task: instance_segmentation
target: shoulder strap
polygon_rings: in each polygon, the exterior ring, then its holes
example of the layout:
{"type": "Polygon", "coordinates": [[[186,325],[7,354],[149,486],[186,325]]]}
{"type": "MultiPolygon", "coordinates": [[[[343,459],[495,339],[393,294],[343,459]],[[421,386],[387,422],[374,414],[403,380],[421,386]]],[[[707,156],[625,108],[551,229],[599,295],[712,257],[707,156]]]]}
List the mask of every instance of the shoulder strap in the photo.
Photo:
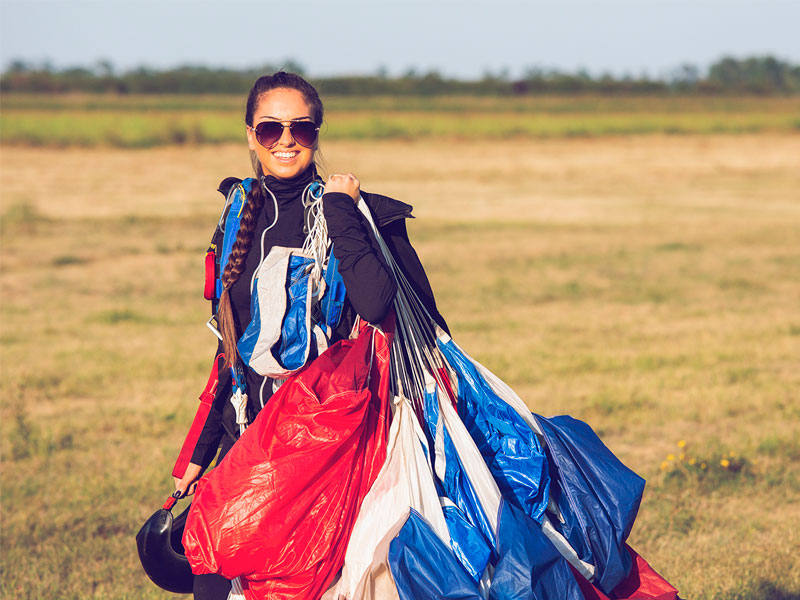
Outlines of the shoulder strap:
{"type": "Polygon", "coordinates": [[[240,227],[241,215],[247,199],[247,195],[255,181],[252,177],[241,181],[229,177],[220,184],[220,191],[223,191],[223,186],[227,188],[226,202],[211,244],[216,256],[214,303],[213,309],[216,313],[216,304],[222,292],[222,285],[221,278],[228,261],[240,227]]]}

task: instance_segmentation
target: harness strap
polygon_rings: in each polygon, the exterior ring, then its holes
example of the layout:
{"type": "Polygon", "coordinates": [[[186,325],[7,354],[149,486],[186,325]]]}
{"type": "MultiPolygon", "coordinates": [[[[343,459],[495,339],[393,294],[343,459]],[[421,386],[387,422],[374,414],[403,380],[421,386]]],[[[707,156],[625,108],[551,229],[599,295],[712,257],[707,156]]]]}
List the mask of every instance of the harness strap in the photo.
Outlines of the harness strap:
{"type": "Polygon", "coordinates": [[[205,262],[204,297],[207,300],[215,300],[216,284],[216,253],[213,247],[206,252],[205,262]]]}
{"type": "Polygon", "coordinates": [[[182,478],[190,461],[211,408],[219,381],[219,361],[224,358],[224,354],[220,353],[215,358],[205,388],[199,397],[200,403],[190,428],[187,434],[173,469],[172,473],[174,477],[182,478]]]}

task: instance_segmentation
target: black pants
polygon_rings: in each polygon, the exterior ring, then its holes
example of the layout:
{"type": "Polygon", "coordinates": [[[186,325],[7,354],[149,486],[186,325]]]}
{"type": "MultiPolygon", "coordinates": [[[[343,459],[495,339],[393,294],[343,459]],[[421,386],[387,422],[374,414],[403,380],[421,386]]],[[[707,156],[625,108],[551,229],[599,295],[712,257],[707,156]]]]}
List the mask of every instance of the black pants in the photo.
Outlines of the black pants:
{"type": "Polygon", "coordinates": [[[226,600],[231,589],[231,581],[217,574],[203,574],[194,576],[193,592],[195,600],[226,600]]]}

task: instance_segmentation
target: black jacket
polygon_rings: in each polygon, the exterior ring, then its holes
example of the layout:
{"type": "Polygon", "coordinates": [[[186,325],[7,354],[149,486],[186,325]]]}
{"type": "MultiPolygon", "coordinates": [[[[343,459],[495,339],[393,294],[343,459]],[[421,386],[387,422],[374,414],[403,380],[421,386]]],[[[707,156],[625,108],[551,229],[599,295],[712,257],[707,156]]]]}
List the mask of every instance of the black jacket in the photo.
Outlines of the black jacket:
{"type": "MultiPolygon", "coordinates": [[[[385,317],[392,305],[396,287],[377,245],[370,226],[346,193],[328,193],[323,196],[323,205],[329,236],[333,242],[347,294],[340,323],[332,335],[331,343],[348,337],[357,314],[369,322],[378,323],[385,317]]],[[[231,302],[239,336],[250,321],[250,282],[263,257],[275,246],[301,247],[305,236],[303,229],[304,216],[299,194],[315,174],[312,168],[310,176],[304,173],[296,182],[284,182],[268,178],[267,185],[277,198],[278,218],[274,227],[264,232],[275,218],[275,208],[269,196],[256,224],[252,247],[247,257],[245,270],[231,289],[231,302]]],[[[380,233],[398,264],[433,318],[447,331],[447,325],[437,310],[432,290],[420,261],[408,238],[405,220],[412,217],[412,207],[389,197],[362,192],[380,233]]],[[[222,369],[220,359],[220,379],[211,410],[192,454],[192,462],[207,468],[221,444],[220,460],[239,436],[233,407],[229,400],[231,395],[230,369],[222,369]]],[[[272,394],[272,381],[245,367],[248,398],[248,416],[250,423],[272,394]]],[[[238,180],[230,178],[221,183],[220,191],[225,194],[238,180]]]]}

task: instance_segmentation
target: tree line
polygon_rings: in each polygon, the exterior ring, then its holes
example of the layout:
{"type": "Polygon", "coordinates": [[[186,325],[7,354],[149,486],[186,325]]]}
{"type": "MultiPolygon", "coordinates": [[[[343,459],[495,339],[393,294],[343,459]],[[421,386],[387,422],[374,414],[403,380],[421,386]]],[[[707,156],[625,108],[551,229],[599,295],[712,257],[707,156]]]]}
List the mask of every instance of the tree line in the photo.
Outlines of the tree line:
{"type": "MultiPolygon", "coordinates": [[[[783,95],[800,94],[800,66],[769,56],[754,56],[745,58],[723,57],[704,70],[690,64],[684,64],[660,77],[634,76],[592,75],[585,71],[567,72],[553,69],[529,68],[519,77],[511,77],[507,71],[488,72],[479,80],[462,80],[445,77],[435,71],[419,73],[412,69],[399,76],[389,77],[383,69],[372,75],[310,78],[321,93],[328,95],[493,95],[561,94],[652,95],[675,93],[711,95],[722,94],[783,95]]],[[[266,65],[259,68],[238,69],[185,66],[162,70],[143,67],[117,72],[109,61],[101,61],[90,67],[55,68],[50,64],[31,64],[21,60],[13,60],[0,76],[0,92],[51,93],[178,94],[245,94],[258,76],[281,69],[304,74],[304,67],[291,61],[280,66],[266,65]]]]}

